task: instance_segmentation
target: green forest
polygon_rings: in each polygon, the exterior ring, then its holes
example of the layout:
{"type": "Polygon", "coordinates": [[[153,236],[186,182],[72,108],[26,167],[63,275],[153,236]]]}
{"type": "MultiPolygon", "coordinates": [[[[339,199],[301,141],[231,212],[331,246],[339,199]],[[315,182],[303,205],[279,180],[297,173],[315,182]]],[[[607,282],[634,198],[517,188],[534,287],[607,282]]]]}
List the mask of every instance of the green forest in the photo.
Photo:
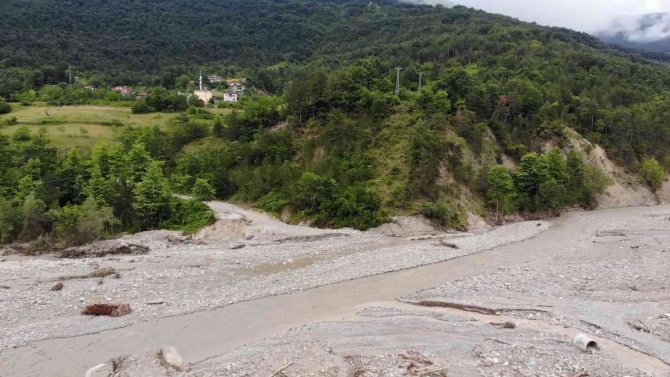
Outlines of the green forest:
{"type": "Polygon", "coordinates": [[[611,184],[603,172],[585,162],[584,152],[569,148],[574,132],[603,147],[611,159],[643,178],[652,189],[660,188],[670,161],[670,67],[612,47],[588,35],[564,29],[544,27],[470,9],[412,5],[390,1],[299,0],[227,1],[145,1],[5,0],[0,5],[0,29],[5,30],[0,47],[0,108],[3,126],[22,125],[11,114],[17,106],[105,105],[130,106],[135,114],[162,112],[172,115],[168,126],[127,127],[113,143],[100,143],[89,150],[54,148],[45,134],[21,128],[0,138],[0,227],[3,242],[51,237],[70,245],[113,233],[165,227],[192,231],[214,220],[201,201],[216,198],[244,201],[294,222],[308,220],[317,226],[371,229],[397,214],[422,214],[439,226],[464,230],[469,211],[496,221],[508,213],[538,214],[555,213],[568,206],[595,207],[595,196],[611,184]],[[198,70],[245,78],[252,91],[230,113],[220,114],[181,93],[180,77],[195,77],[198,70]],[[106,89],[120,83],[150,88],[145,99],[125,98],[106,89]],[[197,200],[174,199],[174,193],[190,194],[197,200]],[[400,67],[400,85],[396,93],[396,67],[400,67]],[[72,87],[67,84],[71,72],[78,78],[72,87]],[[83,88],[84,84],[101,87],[93,91],[83,88]],[[515,167],[502,164],[507,157],[515,167]]]}

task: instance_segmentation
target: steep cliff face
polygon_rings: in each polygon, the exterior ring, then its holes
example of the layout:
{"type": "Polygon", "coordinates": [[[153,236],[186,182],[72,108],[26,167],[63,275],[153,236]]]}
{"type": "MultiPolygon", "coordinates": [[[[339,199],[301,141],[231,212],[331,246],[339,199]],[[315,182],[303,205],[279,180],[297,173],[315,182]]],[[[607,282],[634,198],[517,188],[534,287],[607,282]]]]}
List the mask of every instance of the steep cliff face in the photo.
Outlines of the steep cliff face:
{"type": "Polygon", "coordinates": [[[598,208],[611,208],[635,206],[644,206],[658,204],[659,200],[655,193],[653,193],[640,177],[612,161],[602,147],[590,142],[573,130],[568,132],[570,143],[570,148],[581,152],[585,158],[586,162],[600,169],[610,180],[610,185],[606,188],[605,192],[597,196],[598,208]]]}

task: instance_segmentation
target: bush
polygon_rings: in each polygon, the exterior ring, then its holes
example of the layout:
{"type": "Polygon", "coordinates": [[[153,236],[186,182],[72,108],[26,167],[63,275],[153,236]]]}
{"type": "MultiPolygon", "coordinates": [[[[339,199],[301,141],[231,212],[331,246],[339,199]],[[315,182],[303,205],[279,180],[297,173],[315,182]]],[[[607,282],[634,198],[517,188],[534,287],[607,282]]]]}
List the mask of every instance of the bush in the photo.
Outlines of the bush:
{"type": "Polygon", "coordinates": [[[225,135],[225,128],[223,123],[221,119],[217,119],[214,124],[213,127],[212,132],[214,136],[219,137],[224,137],[225,135]]]}
{"type": "Polygon", "coordinates": [[[14,125],[18,123],[18,119],[16,117],[12,116],[11,116],[0,120],[0,125],[7,125],[9,126],[14,125]]]}
{"type": "Polygon", "coordinates": [[[162,88],[157,88],[150,91],[144,102],[156,111],[175,112],[180,112],[188,109],[188,103],[186,97],[162,88]]]}
{"type": "Polygon", "coordinates": [[[191,106],[197,108],[202,108],[206,105],[205,104],[201,99],[194,95],[193,95],[189,97],[187,102],[189,106],[191,106]]]}
{"type": "Polygon", "coordinates": [[[298,180],[294,187],[291,200],[295,208],[300,211],[304,211],[308,214],[316,214],[332,206],[336,196],[337,184],[332,178],[325,177],[309,172],[305,172],[298,180]]]}
{"type": "Polygon", "coordinates": [[[361,186],[352,186],[343,191],[335,201],[330,213],[327,214],[331,220],[333,225],[340,227],[352,227],[361,230],[366,230],[381,225],[386,219],[384,215],[380,212],[381,206],[381,201],[376,192],[366,189],[361,186]]]}
{"type": "Polygon", "coordinates": [[[438,227],[455,229],[460,230],[467,230],[467,216],[464,210],[458,205],[443,199],[435,203],[424,204],[421,210],[421,214],[431,221],[433,225],[438,227]]]}
{"type": "Polygon", "coordinates": [[[25,199],[21,208],[22,226],[19,236],[20,239],[25,240],[33,240],[45,233],[46,230],[50,221],[48,214],[46,213],[47,207],[45,203],[34,194],[32,191],[25,199]]]}
{"type": "Polygon", "coordinates": [[[297,181],[292,191],[291,202],[293,208],[314,219],[319,226],[352,227],[363,230],[380,225],[386,219],[380,211],[382,202],[376,192],[366,189],[359,185],[341,188],[334,179],[309,172],[305,172],[297,181]]]}
{"type": "Polygon", "coordinates": [[[132,106],[132,113],[135,114],[145,114],[150,113],[156,111],[156,109],[155,109],[146,103],[146,101],[142,100],[137,102],[132,106]]]}
{"type": "Polygon", "coordinates": [[[201,178],[197,178],[195,182],[191,191],[194,198],[199,201],[208,201],[214,199],[215,195],[215,191],[211,184],[206,180],[201,178]]]}
{"type": "Polygon", "coordinates": [[[162,227],[173,230],[177,230],[191,233],[195,233],[205,227],[214,223],[215,219],[214,214],[210,208],[202,202],[195,200],[182,200],[176,199],[173,203],[170,217],[161,224],[162,227]]]}
{"type": "Polygon", "coordinates": [[[81,205],[69,205],[61,208],[56,215],[56,229],[58,238],[65,242],[68,246],[79,245],[93,241],[108,233],[117,222],[110,207],[100,207],[91,196],[81,205]]]}
{"type": "Polygon", "coordinates": [[[273,191],[258,199],[258,206],[262,209],[269,212],[273,213],[278,214],[286,207],[290,205],[290,201],[283,195],[275,191],[273,191]]]}
{"type": "Polygon", "coordinates": [[[10,201],[0,197],[0,244],[11,242],[15,240],[21,227],[21,208],[16,206],[10,201]]]}
{"type": "Polygon", "coordinates": [[[642,175],[647,184],[654,190],[658,190],[661,186],[665,177],[665,170],[655,158],[651,157],[644,160],[641,167],[642,175]]]}
{"type": "Polygon", "coordinates": [[[6,102],[2,100],[0,100],[0,115],[9,113],[12,109],[10,105],[6,102]]]}

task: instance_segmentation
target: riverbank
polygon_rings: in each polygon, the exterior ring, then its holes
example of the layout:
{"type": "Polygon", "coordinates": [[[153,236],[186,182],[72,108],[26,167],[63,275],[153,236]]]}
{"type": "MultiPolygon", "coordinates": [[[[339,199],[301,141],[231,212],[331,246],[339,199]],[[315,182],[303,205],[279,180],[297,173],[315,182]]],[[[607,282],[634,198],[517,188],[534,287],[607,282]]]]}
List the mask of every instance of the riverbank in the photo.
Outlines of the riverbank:
{"type": "MultiPolygon", "coordinates": [[[[223,364],[202,367],[202,361],[217,357],[224,360],[237,352],[247,352],[251,360],[268,351],[262,346],[239,347],[279,335],[293,327],[335,321],[351,318],[352,308],[363,310],[372,302],[395,299],[461,279],[479,281],[489,274],[508,268],[513,269],[534,261],[551,261],[551,257],[578,258],[589,254],[597,233],[613,229],[640,229],[637,237],[644,239],[655,229],[664,234],[657,222],[670,216],[670,207],[645,207],[570,213],[551,221],[513,224],[482,233],[462,234],[437,234],[413,238],[399,238],[351,231],[302,237],[294,234],[288,239],[246,241],[243,248],[233,241],[211,241],[207,244],[198,244],[154,246],[149,254],[140,256],[116,256],[99,259],[7,261],[0,263],[1,284],[11,287],[2,291],[3,329],[0,369],[7,375],[37,375],[46,367],[57,375],[79,375],[89,367],[119,354],[132,354],[169,344],[178,348],[193,371],[218,370],[223,364]],[[97,301],[129,303],[135,312],[120,318],[90,318],[78,314],[83,305],[97,301]],[[84,274],[96,268],[113,268],[120,272],[120,278],[86,279],[67,280],[61,292],[48,291],[57,276],[84,274]]],[[[280,357],[270,363],[249,363],[268,371],[280,365],[280,357]]],[[[371,343],[370,352],[380,352],[386,345],[371,343]]],[[[268,226],[261,218],[250,221],[263,229],[268,226]]],[[[305,370],[318,366],[306,362],[299,367],[305,370]]],[[[223,375],[244,375],[238,364],[237,372],[223,375]]],[[[465,290],[464,297],[481,295],[465,290]]],[[[290,357],[300,361],[299,352],[290,357]]]]}

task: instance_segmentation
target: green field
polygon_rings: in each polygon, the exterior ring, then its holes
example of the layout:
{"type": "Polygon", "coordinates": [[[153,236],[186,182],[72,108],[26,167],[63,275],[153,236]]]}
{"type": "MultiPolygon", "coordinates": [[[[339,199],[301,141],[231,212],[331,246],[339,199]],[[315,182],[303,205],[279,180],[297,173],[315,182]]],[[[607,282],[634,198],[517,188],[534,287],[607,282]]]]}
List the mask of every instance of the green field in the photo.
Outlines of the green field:
{"type": "MultiPolygon", "coordinates": [[[[66,106],[62,107],[48,106],[13,106],[13,112],[0,116],[0,125],[3,119],[16,117],[18,124],[0,126],[0,133],[10,135],[14,134],[20,127],[27,127],[32,133],[44,128],[55,146],[64,149],[75,147],[91,147],[99,141],[106,141],[113,142],[120,133],[128,127],[140,127],[155,126],[164,127],[170,119],[174,118],[176,114],[166,113],[132,114],[131,109],[126,107],[100,106],[66,106]]],[[[230,109],[211,109],[212,113],[219,114],[229,113],[230,109]]]]}

